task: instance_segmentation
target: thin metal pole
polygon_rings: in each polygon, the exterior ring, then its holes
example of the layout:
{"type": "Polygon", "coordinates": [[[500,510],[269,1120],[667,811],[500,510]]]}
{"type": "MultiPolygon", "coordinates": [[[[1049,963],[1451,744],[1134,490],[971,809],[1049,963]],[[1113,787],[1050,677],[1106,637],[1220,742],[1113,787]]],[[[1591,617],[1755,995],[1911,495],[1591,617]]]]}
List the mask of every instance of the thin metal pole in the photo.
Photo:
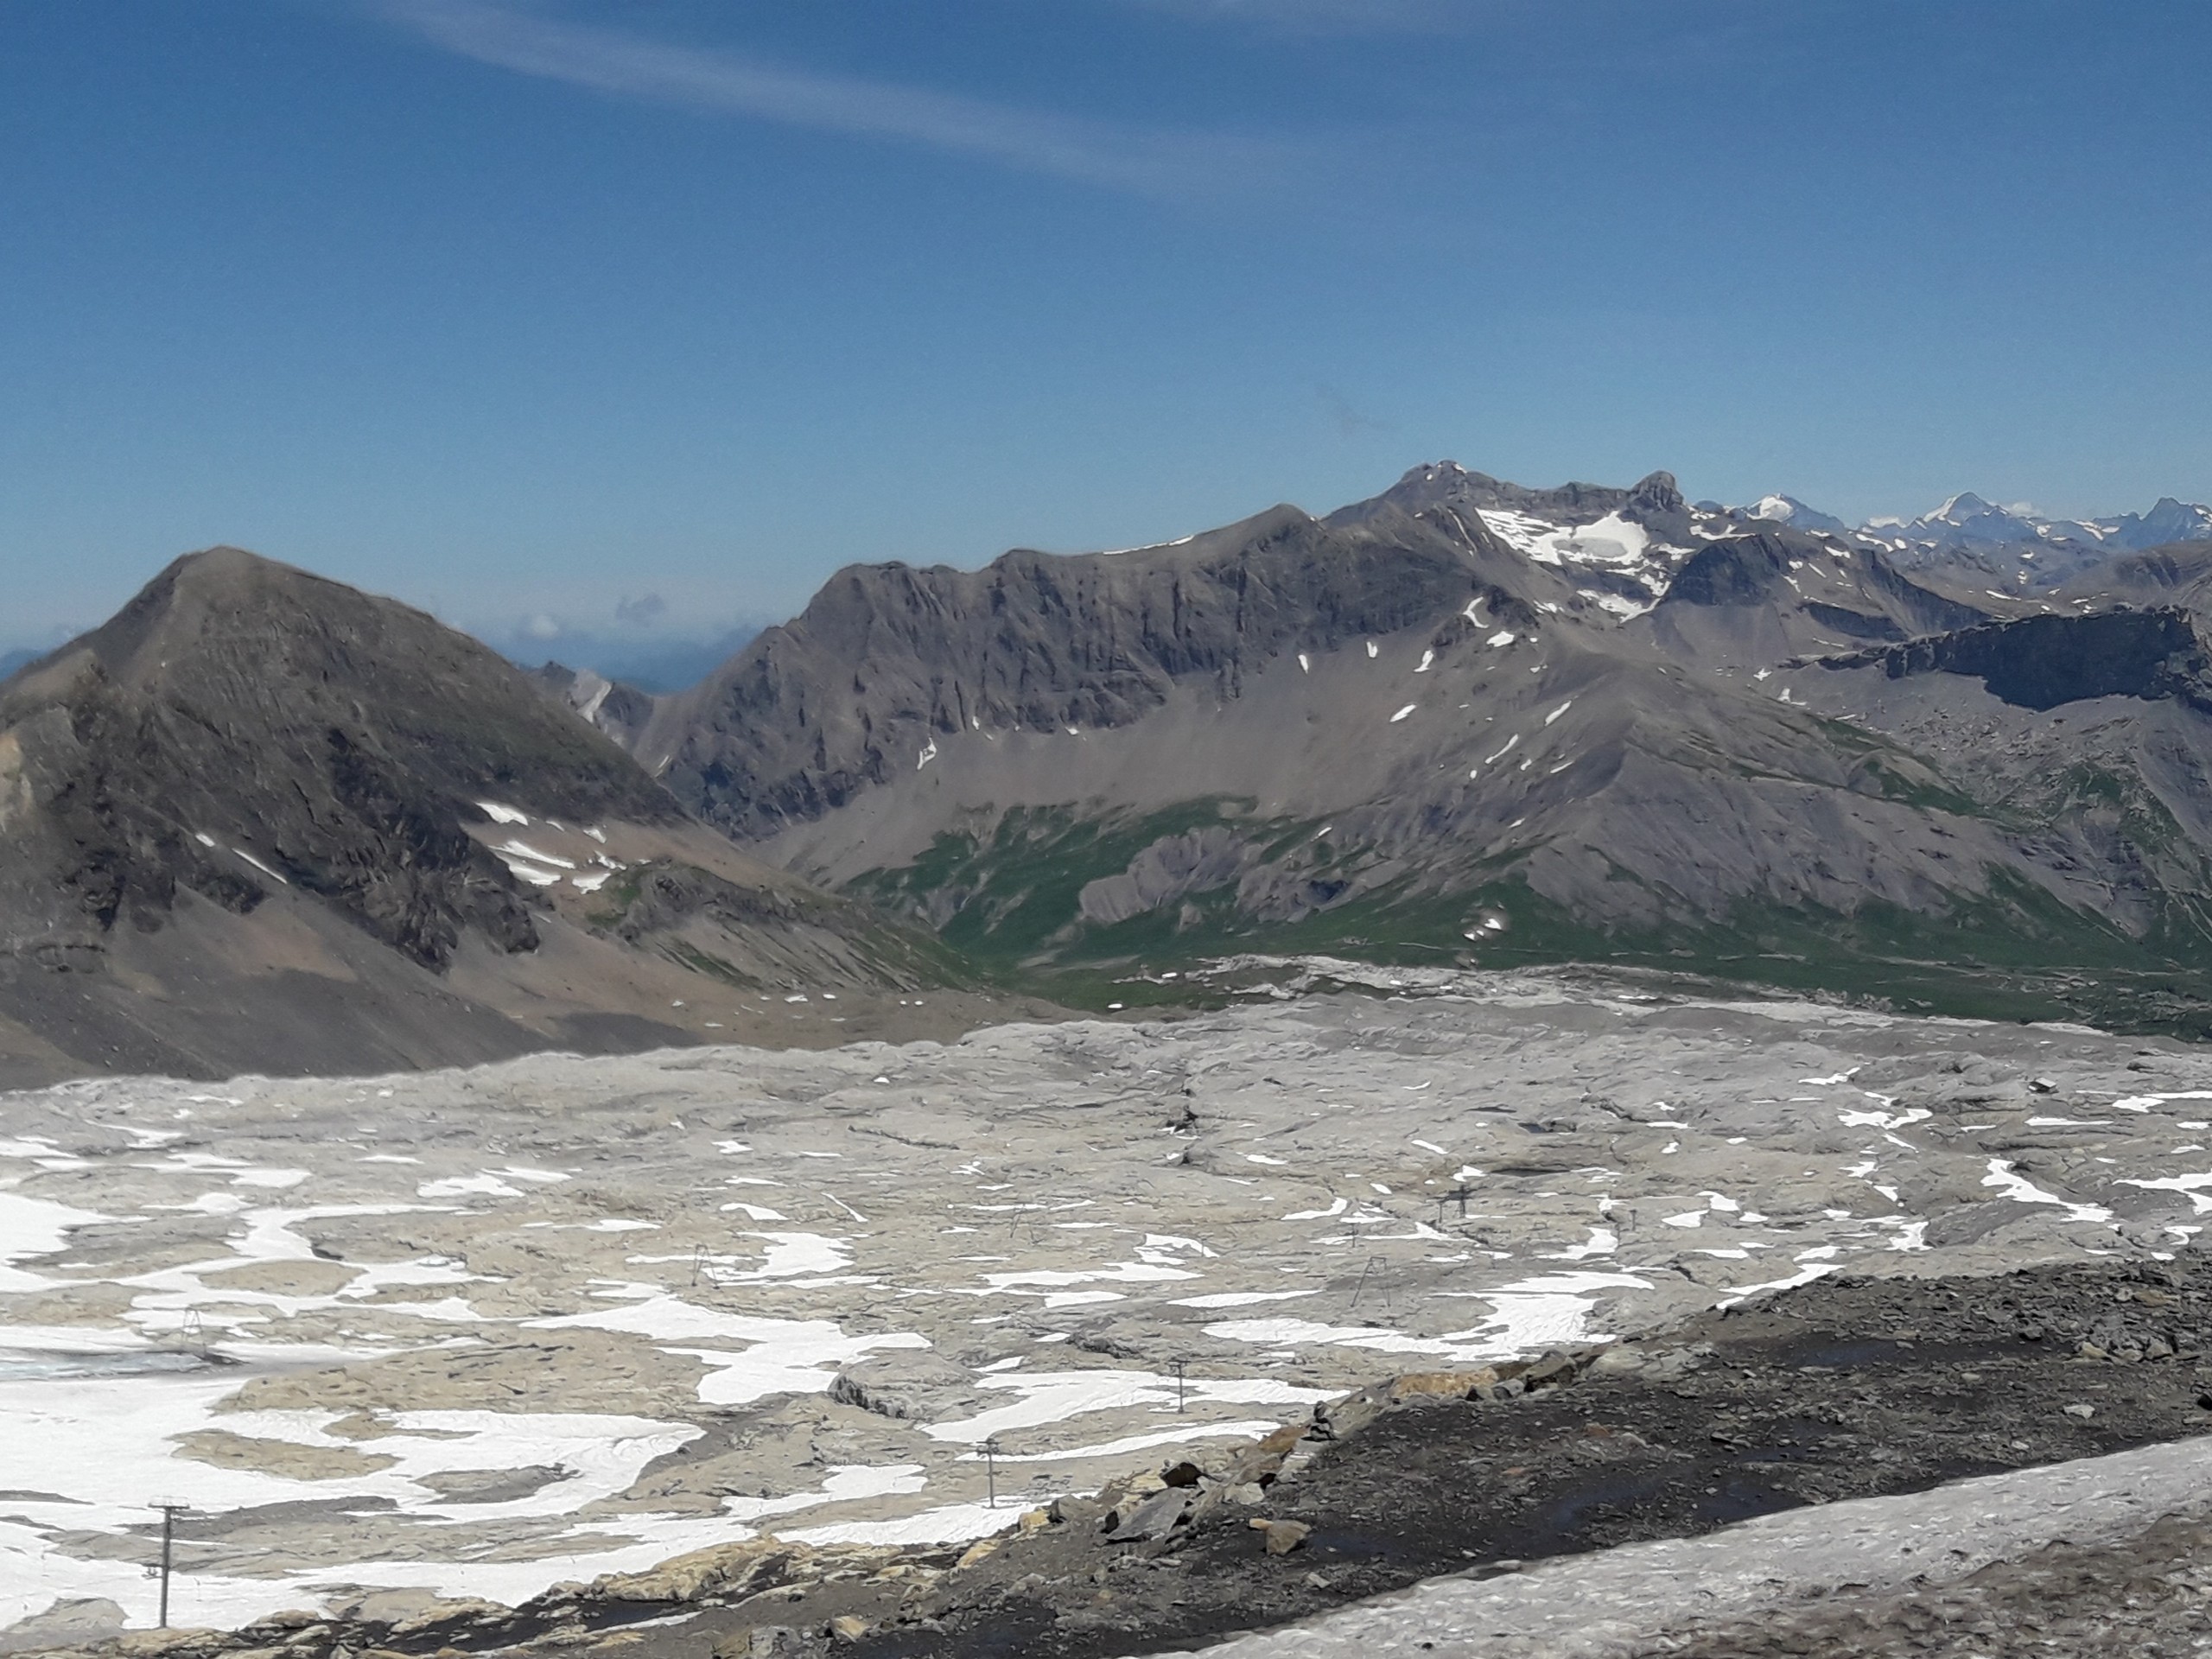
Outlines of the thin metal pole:
{"type": "Polygon", "coordinates": [[[995,1439],[987,1439],[982,1446],[987,1460],[987,1507],[996,1509],[995,1490],[995,1460],[996,1443],[995,1439]]]}
{"type": "Polygon", "coordinates": [[[163,1521],[160,1585],[158,1626],[165,1629],[168,1626],[170,1581],[172,1565],[175,1506],[164,1504],[162,1508],[163,1521]]]}
{"type": "Polygon", "coordinates": [[[1178,1386],[1178,1414],[1185,1412],[1186,1361],[1179,1357],[1174,1363],[1178,1386]]]}

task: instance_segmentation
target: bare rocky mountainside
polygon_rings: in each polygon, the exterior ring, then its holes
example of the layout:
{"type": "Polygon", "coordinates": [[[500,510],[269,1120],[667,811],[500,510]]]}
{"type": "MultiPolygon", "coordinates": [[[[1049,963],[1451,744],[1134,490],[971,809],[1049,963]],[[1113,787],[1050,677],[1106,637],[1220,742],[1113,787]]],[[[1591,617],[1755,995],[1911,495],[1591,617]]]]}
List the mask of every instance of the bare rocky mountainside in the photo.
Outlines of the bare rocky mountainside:
{"type": "Polygon", "coordinates": [[[2201,611],[2207,543],[2131,552],[2146,519],[2110,531],[2117,552],[2061,589],[1981,587],[1976,568],[1906,556],[1918,545],[1688,501],[1664,473],[1630,487],[1523,488],[1446,463],[1416,468],[1382,495],[1319,518],[1288,505],[1167,545],[1071,557],[1016,550],[977,572],[885,563],[842,571],[792,623],[767,631],[697,688],[656,700],[578,680],[564,700],[626,744],[685,806],[774,864],[898,910],[999,971],[1046,976],[1061,995],[1141,1001],[1198,960],[1255,950],[1490,965],[1590,958],[1884,996],[1899,1006],[2024,1016],[2060,1012],[2195,1032],[2205,1026],[2212,781],[2201,611]]]}
{"type": "Polygon", "coordinates": [[[844,988],[901,1021],[906,990],[947,982],[946,960],[934,943],[750,858],[695,821],[612,741],[545,701],[524,677],[481,645],[420,613],[231,549],[178,560],[108,624],[17,673],[0,688],[0,1077],[16,1084],[93,1071],[155,1071],[194,1077],[257,1071],[355,1071],[499,1058],[548,1045],[590,1051],[655,1046],[742,1028],[841,1040],[843,1024],[793,1032],[784,996],[844,988]]]}

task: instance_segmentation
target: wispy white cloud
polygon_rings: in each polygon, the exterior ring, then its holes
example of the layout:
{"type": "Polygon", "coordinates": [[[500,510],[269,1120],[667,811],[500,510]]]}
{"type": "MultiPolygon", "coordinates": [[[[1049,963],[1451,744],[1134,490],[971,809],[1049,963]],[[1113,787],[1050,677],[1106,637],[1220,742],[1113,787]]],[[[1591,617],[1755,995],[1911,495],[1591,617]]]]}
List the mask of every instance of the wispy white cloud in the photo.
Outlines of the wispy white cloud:
{"type": "Polygon", "coordinates": [[[1225,134],[1125,125],[1061,116],[899,83],[821,73],[734,52],[660,43],[614,30],[543,16],[486,0],[371,0],[377,13],[444,48],[499,68],[615,95],[731,114],[804,129],[910,144],[1122,191],[1172,197],[1211,193],[1255,181],[1285,158],[1284,147],[1268,141],[1225,134]]]}
{"type": "Polygon", "coordinates": [[[1473,9],[1467,0],[1129,0],[1133,3],[1157,11],[1176,14],[1203,21],[1246,24],[1296,33],[1323,34],[1430,31],[1465,21],[1465,14],[1473,9]]]}

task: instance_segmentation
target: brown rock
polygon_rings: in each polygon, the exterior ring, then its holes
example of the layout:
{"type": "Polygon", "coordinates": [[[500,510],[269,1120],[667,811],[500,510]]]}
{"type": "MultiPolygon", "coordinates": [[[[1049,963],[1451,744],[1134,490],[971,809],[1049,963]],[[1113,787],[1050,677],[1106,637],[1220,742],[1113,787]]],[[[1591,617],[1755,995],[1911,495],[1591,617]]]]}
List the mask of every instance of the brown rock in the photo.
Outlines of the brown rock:
{"type": "Polygon", "coordinates": [[[183,1456],[221,1467],[245,1469],[306,1480],[355,1478],[393,1466],[399,1459],[385,1453],[365,1453],[339,1446],[315,1446],[242,1436],[224,1429],[200,1429],[175,1438],[175,1443],[183,1456]]]}
{"type": "Polygon", "coordinates": [[[997,1551],[1002,1541],[998,1537],[989,1537],[976,1542],[963,1554],[956,1563],[956,1569],[963,1569],[974,1567],[997,1551]]]}
{"type": "Polygon", "coordinates": [[[1498,1374],[1491,1369],[1407,1373],[1392,1379],[1388,1397],[1393,1404],[1420,1398],[1470,1398],[1478,1387],[1496,1383],[1498,1374]]]}
{"type": "Polygon", "coordinates": [[[676,1557],[641,1573],[607,1575],[594,1582],[594,1594],[608,1600],[686,1602],[711,1592],[766,1587],[762,1581],[778,1574],[806,1549],[768,1537],[710,1548],[676,1557]]]}

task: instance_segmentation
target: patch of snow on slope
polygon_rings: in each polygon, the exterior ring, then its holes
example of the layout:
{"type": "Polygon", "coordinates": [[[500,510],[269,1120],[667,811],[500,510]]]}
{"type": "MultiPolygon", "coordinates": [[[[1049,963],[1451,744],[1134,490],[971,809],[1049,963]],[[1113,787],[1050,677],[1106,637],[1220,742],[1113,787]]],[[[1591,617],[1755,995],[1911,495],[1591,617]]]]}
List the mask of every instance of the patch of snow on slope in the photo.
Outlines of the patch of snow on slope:
{"type": "Polygon", "coordinates": [[[264,874],[282,885],[290,885],[287,878],[243,849],[232,848],[235,855],[264,874]]]}
{"type": "Polygon", "coordinates": [[[2001,1159],[1988,1160],[1988,1173],[1980,1185],[1999,1189],[2000,1197],[2025,1204],[2057,1205],[2066,1210],[2069,1221],[2102,1223],[2110,1222],[2113,1213],[2104,1206],[2071,1202],[2042,1190],[2015,1172],[2012,1161],[2001,1159]]]}
{"type": "Polygon", "coordinates": [[[55,1282],[11,1266],[16,1260],[55,1253],[63,1248],[71,1228],[111,1221],[113,1217],[46,1200],[0,1191],[0,1292],[50,1289],[55,1282]]]}
{"type": "Polygon", "coordinates": [[[496,854],[516,877],[537,887],[550,887],[557,885],[562,879],[559,871],[531,862],[527,859],[494,849],[496,854]]]}
{"type": "Polygon", "coordinates": [[[574,861],[543,852],[517,838],[511,838],[493,850],[498,853],[533,861],[539,864],[572,870],[577,868],[574,861]]]}

